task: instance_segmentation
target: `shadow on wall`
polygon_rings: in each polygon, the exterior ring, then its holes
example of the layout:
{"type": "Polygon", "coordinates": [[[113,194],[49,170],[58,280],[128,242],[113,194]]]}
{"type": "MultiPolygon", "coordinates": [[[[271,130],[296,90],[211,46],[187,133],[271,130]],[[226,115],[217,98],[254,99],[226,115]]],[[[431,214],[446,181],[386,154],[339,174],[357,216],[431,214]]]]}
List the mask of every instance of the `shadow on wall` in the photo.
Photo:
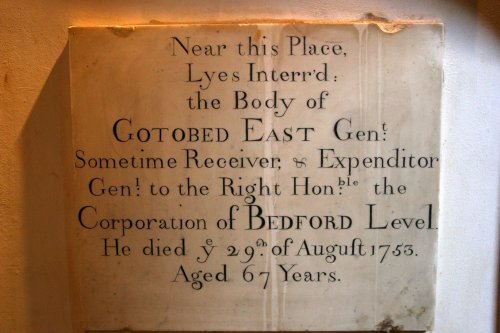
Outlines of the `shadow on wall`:
{"type": "MultiPolygon", "coordinates": [[[[477,9],[478,21],[484,22],[495,34],[498,43],[500,43],[500,3],[496,0],[490,1],[481,1],[481,5],[476,8],[477,9]]],[[[466,1],[461,1],[465,4],[469,3],[466,1]]],[[[498,61],[498,59],[495,60],[498,61]]]]}
{"type": "Polygon", "coordinates": [[[68,46],[66,46],[54,66],[22,130],[21,141],[23,164],[24,220],[27,225],[24,229],[26,247],[25,252],[28,264],[25,284],[29,293],[29,312],[26,317],[29,322],[29,332],[71,332],[69,291],[68,282],[68,258],[67,254],[65,209],[64,148],[71,145],[70,124],[70,95],[68,46]]]}

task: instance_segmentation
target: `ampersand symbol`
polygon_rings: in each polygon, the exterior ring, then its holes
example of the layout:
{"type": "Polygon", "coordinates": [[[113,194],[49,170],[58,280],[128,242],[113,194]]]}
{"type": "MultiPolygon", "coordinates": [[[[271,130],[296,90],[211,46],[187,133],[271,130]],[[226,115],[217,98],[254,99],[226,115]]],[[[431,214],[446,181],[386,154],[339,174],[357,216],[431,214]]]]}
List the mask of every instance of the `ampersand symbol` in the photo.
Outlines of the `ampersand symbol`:
{"type": "Polygon", "coordinates": [[[293,160],[295,162],[295,166],[298,168],[306,167],[306,164],[307,158],[303,157],[305,158],[299,158],[301,159],[294,157],[293,160]]]}

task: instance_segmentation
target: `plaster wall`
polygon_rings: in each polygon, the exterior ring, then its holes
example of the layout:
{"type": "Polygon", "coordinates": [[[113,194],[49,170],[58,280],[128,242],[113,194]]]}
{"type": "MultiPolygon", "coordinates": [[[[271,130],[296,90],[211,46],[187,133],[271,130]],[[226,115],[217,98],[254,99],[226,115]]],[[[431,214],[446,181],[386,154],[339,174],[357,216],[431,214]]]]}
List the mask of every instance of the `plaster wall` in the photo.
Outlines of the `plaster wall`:
{"type": "Polygon", "coordinates": [[[148,23],[152,20],[166,22],[284,19],[355,20],[369,13],[400,20],[422,19],[439,21],[445,24],[444,84],[441,141],[441,199],[436,321],[434,333],[486,333],[495,331],[499,223],[500,116],[500,6],[497,0],[460,1],[443,0],[399,1],[379,0],[235,1],[104,0],[100,1],[52,0],[1,0],[0,8],[0,332],[37,332],[59,333],[72,331],[64,211],[69,193],[65,188],[64,171],[71,163],[68,130],[70,121],[69,78],[67,46],[67,27],[71,25],[124,24],[148,23]]]}

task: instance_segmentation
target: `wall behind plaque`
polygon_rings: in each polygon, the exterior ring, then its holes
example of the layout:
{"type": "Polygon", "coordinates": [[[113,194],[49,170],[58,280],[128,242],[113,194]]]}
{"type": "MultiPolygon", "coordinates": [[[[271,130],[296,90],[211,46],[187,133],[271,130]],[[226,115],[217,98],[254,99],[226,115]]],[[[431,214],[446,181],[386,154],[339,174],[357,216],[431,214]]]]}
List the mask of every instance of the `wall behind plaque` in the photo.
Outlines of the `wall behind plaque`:
{"type": "Polygon", "coordinates": [[[67,27],[72,25],[124,24],[147,23],[152,20],[166,22],[284,19],[359,19],[369,13],[402,20],[422,19],[442,21],[445,25],[445,79],[443,97],[441,202],[436,321],[435,332],[442,333],[494,332],[496,323],[498,244],[498,218],[500,155],[500,24],[500,6],[497,0],[459,1],[390,1],[386,0],[354,1],[194,1],[147,0],[143,1],[3,0],[0,4],[0,285],[0,332],[66,333],[72,331],[65,232],[64,207],[67,194],[64,183],[64,167],[70,167],[69,143],[69,80],[67,44],[67,27]]]}

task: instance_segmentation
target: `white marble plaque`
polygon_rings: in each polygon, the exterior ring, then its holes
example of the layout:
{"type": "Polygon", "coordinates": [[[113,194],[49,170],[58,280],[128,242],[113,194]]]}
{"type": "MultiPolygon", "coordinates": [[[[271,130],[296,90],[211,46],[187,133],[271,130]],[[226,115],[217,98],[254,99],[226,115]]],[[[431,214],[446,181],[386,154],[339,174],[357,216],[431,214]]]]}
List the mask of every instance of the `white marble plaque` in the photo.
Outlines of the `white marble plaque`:
{"type": "Polygon", "coordinates": [[[72,197],[68,217],[75,315],[84,330],[313,330],[423,330],[432,328],[434,315],[438,218],[440,119],[443,38],[441,24],[377,24],[365,22],[354,24],[272,24],[140,26],[126,27],[74,27],[70,29],[72,128],[72,197]]]}

